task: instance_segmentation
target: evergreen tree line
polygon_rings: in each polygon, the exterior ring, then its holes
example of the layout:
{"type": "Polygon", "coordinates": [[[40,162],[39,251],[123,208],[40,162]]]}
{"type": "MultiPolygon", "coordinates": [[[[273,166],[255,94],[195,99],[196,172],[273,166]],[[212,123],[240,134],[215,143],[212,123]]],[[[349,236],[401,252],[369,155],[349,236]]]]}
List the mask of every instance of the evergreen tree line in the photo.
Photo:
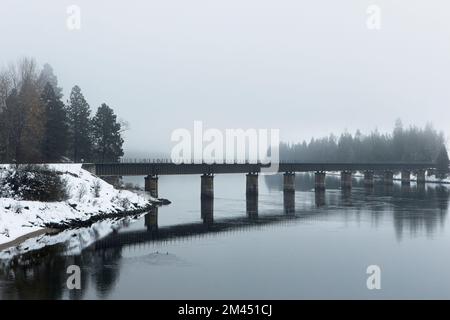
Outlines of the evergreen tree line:
{"type": "Polygon", "coordinates": [[[97,109],[95,115],[91,118],[91,109],[84,97],[79,86],[74,86],[66,103],[62,101],[63,96],[62,89],[58,85],[58,80],[49,64],[45,64],[39,73],[35,60],[26,58],[0,72],[0,161],[4,163],[29,163],[69,161],[78,162],[117,162],[123,154],[123,142],[122,133],[123,127],[117,118],[112,108],[104,103],[97,109]]]}
{"type": "Polygon", "coordinates": [[[431,124],[426,125],[424,129],[413,126],[408,128],[404,128],[400,120],[397,120],[395,127],[391,133],[382,134],[376,130],[367,135],[362,134],[359,130],[355,134],[343,133],[338,137],[332,134],[330,136],[318,139],[312,139],[309,143],[305,141],[301,143],[296,144],[280,143],[280,159],[286,161],[311,162],[423,162],[434,163],[439,162],[442,168],[448,168],[448,157],[445,142],[444,134],[435,130],[431,124]]]}

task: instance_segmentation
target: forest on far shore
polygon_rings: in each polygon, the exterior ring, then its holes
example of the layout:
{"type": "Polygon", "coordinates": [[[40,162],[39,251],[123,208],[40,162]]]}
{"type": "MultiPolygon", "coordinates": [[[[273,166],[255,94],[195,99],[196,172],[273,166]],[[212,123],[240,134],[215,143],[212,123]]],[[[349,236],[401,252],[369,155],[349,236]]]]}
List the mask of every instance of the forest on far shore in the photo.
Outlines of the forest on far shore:
{"type": "Polygon", "coordinates": [[[430,123],[423,128],[413,126],[405,128],[400,120],[397,120],[392,133],[381,133],[376,130],[368,134],[363,134],[358,130],[354,135],[347,132],[342,134],[338,137],[332,134],[330,136],[317,139],[313,138],[310,142],[294,143],[292,144],[286,143],[280,143],[280,160],[285,161],[312,162],[417,162],[438,163],[442,171],[448,171],[448,156],[445,144],[445,140],[443,132],[438,132],[430,123]]]}
{"type": "Polygon", "coordinates": [[[0,163],[29,163],[52,162],[86,162],[90,161],[107,162],[116,162],[123,154],[123,143],[122,134],[124,126],[117,118],[112,108],[105,103],[100,104],[94,115],[79,86],[74,86],[67,101],[63,102],[62,88],[58,86],[58,81],[51,66],[47,63],[40,69],[34,59],[24,58],[0,71],[0,163]]]}

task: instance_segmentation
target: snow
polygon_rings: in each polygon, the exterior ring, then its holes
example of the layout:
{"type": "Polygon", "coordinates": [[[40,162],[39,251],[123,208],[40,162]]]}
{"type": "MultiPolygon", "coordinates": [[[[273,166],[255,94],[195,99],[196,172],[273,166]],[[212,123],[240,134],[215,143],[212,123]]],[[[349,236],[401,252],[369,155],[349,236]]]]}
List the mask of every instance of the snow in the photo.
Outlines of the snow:
{"type": "Polygon", "coordinates": [[[98,240],[106,236],[112,232],[118,230],[122,227],[131,223],[143,215],[142,214],[135,217],[126,217],[120,220],[107,219],[94,223],[89,227],[74,229],[63,230],[57,234],[49,235],[43,235],[25,240],[21,244],[14,247],[11,247],[0,252],[0,265],[9,263],[11,259],[22,254],[40,249],[44,247],[51,246],[56,244],[65,243],[65,250],[60,254],[67,255],[73,255],[80,254],[82,250],[86,248],[98,240]]]}
{"type": "MultiPolygon", "coordinates": [[[[428,183],[435,183],[439,184],[440,183],[445,184],[449,184],[450,183],[450,179],[448,178],[441,179],[435,176],[435,175],[425,176],[425,181],[428,183]]],[[[401,180],[401,174],[399,173],[393,175],[394,180],[401,180]]],[[[411,182],[413,182],[417,181],[414,175],[411,175],[411,182]]]]}
{"type": "MultiPolygon", "coordinates": [[[[137,194],[130,191],[116,189],[110,184],[81,168],[81,164],[48,164],[49,168],[59,173],[67,182],[69,198],[65,201],[55,202],[24,201],[19,199],[5,198],[0,198],[0,244],[7,243],[31,232],[43,229],[46,223],[59,223],[74,219],[86,220],[95,215],[113,213],[146,207],[151,202],[156,200],[149,196],[137,194]],[[100,186],[96,197],[94,185],[100,186]]],[[[0,165],[0,180],[5,169],[11,169],[11,165],[0,165]]]]}
{"type": "MultiPolygon", "coordinates": [[[[430,175],[429,177],[428,174],[425,178],[425,182],[427,183],[446,184],[450,184],[450,177],[444,178],[443,179],[439,178],[434,175],[430,175]]],[[[393,175],[393,179],[396,181],[401,181],[401,173],[397,173],[393,175]]],[[[353,175],[353,176],[357,178],[363,178],[365,173],[359,172],[353,175]]],[[[340,176],[340,172],[327,172],[327,175],[340,176]]],[[[417,181],[415,175],[411,175],[411,182],[415,182],[417,181]]],[[[382,178],[382,176],[378,176],[378,178],[382,178]]]]}

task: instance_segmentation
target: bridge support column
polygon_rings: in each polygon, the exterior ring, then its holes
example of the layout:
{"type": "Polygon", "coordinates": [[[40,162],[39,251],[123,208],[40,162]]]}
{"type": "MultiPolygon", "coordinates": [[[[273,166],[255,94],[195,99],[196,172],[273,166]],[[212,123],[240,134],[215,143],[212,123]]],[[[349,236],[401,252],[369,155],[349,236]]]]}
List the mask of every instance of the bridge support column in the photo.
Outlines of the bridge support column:
{"type": "Polygon", "coordinates": [[[201,177],[201,199],[202,201],[206,199],[213,199],[214,197],[213,180],[214,176],[211,174],[203,174],[201,177]]]}
{"type": "Polygon", "coordinates": [[[424,170],[421,170],[417,171],[416,175],[417,179],[417,183],[420,184],[425,184],[426,178],[426,171],[424,170]]]}
{"type": "Polygon", "coordinates": [[[388,186],[392,186],[393,184],[393,172],[391,171],[385,171],[384,174],[384,184],[388,186]]]}
{"type": "Polygon", "coordinates": [[[246,194],[249,195],[258,195],[258,174],[256,173],[248,173],[246,176],[246,194]]]}
{"type": "Polygon", "coordinates": [[[316,172],[315,175],[315,190],[317,191],[321,191],[325,190],[325,181],[326,173],[324,172],[316,172]]]}
{"type": "Polygon", "coordinates": [[[294,193],[295,191],[295,173],[290,172],[286,172],[283,176],[283,189],[284,193],[294,193]]]}
{"type": "Polygon", "coordinates": [[[201,201],[201,217],[203,221],[204,224],[212,224],[214,219],[213,218],[214,199],[212,198],[203,198],[201,201]]]}
{"type": "Polygon", "coordinates": [[[364,186],[367,187],[373,187],[374,185],[374,172],[372,171],[365,171],[364,174],[364,186]]]}
{"type": "Polygon", "coordinates": [[[341,188],[344,189],[351,189],[352,187],[352,172],[350,171],[342,171],[341,174],[341,188]]]}
{"type": "Polygon", "coordinates": [[[258,174],[256,173],[248,173],[246,176],[246,209],[247,215],[249,218],[256,219],[258,216],[258,174]]]}
{"type": "Polygon", "coordinates": [[[287,215],[295,214],[295,173],[291,172],[286,172],[283,176],[283,200],[284,210],[287,215]]]}
{"type": "Polygon", "coordinates": [[[158,176],[156,175],[149,175],[145,177],[145,191],[150,193],[151,196],[155,198],[158,198],[158,176]]]}
{"type": "Polygon", "coordinates": [[[409,185],[411,181],[411,172],[408,170],[402,170],[401,175],[401,181],[403,185],[409,185]]]}

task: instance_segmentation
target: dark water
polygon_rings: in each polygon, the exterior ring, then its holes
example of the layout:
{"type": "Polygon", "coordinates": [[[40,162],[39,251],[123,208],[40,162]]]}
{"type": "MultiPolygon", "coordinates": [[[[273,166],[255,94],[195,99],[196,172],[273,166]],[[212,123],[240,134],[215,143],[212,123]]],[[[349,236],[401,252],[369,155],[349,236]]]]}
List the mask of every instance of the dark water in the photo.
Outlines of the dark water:
{"type": "Polygon", "coordinates": [[[313,192],[310,178],[297,176],[297,191],[294,196],[283,197],[280,177],[260,178],[260,193],[258,202],[245,201],[245,175],[219,175],[214,178],[215,198],[213,203],[200,201],[200,178],[196,176],[174,177],[159,177],[160,195],[171,200],[172,204],[149,213],[118,232],[96,242],[76,255],[63,254],[66,249],[64,244],[55,245],[17,259],[14,264],[0,268],[0,298],[69,298],[102,299],[106,298],[169,299],[289,299],[312,298],[450,298],[450,227],[447,215],[448,211],[449,192],[446,186],[429,185],[425,187],[396,185],[390,188],[378,183],[372,191],[357,184],[350,193],[339,190],[339,179],[330,177],[326,182],[330,188],[324,193],[313,192]],[[68,290],[66,284],[66,267],[74,264],[81,266],[82,290],[68,290]],[[381,290],[368,290],[366,268],[370,265],[378,265],[381,269],[381,290]]]}

